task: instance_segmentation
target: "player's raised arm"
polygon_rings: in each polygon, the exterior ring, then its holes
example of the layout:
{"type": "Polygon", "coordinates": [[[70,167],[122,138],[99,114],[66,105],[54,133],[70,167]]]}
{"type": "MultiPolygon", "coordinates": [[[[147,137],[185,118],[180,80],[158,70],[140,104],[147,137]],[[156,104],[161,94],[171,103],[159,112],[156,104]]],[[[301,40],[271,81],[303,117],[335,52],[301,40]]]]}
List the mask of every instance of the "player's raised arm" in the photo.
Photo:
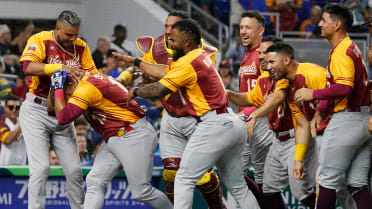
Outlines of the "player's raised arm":
{"type": "Polygon", "coordinates": [[[140,59],[134,57],[118,54],[120,53],[112,53],[117,57],[118,57],[120,61],[124,62],[126,65],[139,67],[140,69],[144,71],[144,73],[148,75],[157,79],[161,79],[166,73],[167,72],[166,70],[168,66],[169,65],[155,64],[143,61],[140,59]]]}
{"type": "Polygon", "coordinates": [[[66,104],[65,94],[71,94],[74,90],[73,83],[71,87],[69,87],[70,93],[69,93],[67,89],[65,93],[64,89],[67,76],[67,72],[65,71],[58,71],[52,74],[51,81],[52,90],[54,93],[54,110],[57,117],[58,124],[63,125],[71,122],[78,118],[85,110],[73,104],[67,103],[66,104]]]}

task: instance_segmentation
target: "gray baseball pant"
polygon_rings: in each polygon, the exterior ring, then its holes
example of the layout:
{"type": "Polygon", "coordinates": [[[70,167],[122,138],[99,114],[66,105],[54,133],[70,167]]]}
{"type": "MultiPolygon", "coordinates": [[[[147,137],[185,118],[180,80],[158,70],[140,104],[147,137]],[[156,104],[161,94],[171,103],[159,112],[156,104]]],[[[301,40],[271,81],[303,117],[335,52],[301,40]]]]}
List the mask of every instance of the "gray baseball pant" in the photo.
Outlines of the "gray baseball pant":
{"type": "Polygon", "coordinates": [[[160,128],[160,138],[159,143],[160,151],[162,159],[171,158],[181,158],[189,138],[195,130],[197,122],[195,118],[190,116],[186,117],[177,117],[171,116],[165,109],[164,111],[160,128]]]}
{"type": "Polygon", "coordinates": [[[289,185],[292,193],[295,198],[300,201],[306,198],[314,192],[316,171],[318,166],[318,151],[315,139],[310,139],[309,145],[303,161],[304,163],[304,170],[306,174],[304,178],[298,181],[293,175],[294,162],[295,144],[295,139],[291,138],[285,141],[280,141],[279,139],[275,138],[266,159],[265,164],[264,170],[263,191],[265,193],[272,193],[283,192],[285,188],[289,185]]]}
{"type": "Polygon", "coordinates": [[[78,152],[75,129],[72,123],[61,126],[58,123],[56,117],[48,116],[46,107],[47,101],[45,98],[37,97],[41,104],[34,103],[36,96],[27,92],[27,96],[21,107],[19,118],[23,136],[25,140],[29,163],[29,168],[30,174],[28,186],[28,209],[45,209],[46,184],[50,168],[49,155],[50,145],[52,145],[56,153],[64,172],[67,182],[67,195],[72,209],[82,209],[84,200],[84,184],[80,164],[80,158],[78,152]]]}
{"type": "Polygon", "coordinates": [[[86,180],[87,186],[87,191],[84,204],[84,209],[102,209],[104,200],[104,192],[106,187],[115,176],[123,169],[125,172],[133,199],[147,204],[156,209],[172,209],[173,205],[168,199],[165,194],[151,186],[151,181],[153,166],[153,155],[157,146],[156,137],[156,133],[152,126],[143,118],[131,125],[133,130],[119,137],[115,136],[110,137],[107,143],[103,144],[97,155],[92,169],[89,173],[86,180]]]}
{"type": "MultiPolygon", "coordinates": [[[[336,196],[337,200],[343,209],[357,209],[354,199],[353,200],[352,196],[347,187],[346,182],[345,174],[344,174],[340,183],[337,189],[336,190],[336,196]]],[[[323,135],[317,135],[316,139],[318,147],[318,150],[320,150],[320,147],[323,141],[322,142],[323,135]]],[[[318,166],[317,173],[317,178],[319,178],[319,168],[318,166]]]]}
{"type": "Polygon", "coordinates": [[[243,165],[245,170],[249,169],[250,165],[252,165],[254,169],[254,177],[257,184],[263,184],[264,168],[265,161],[268,153],[273,140],[275,136],[273,131],[269,129],[269,122],[267,117],[257,118],[254,130],[254,134],[252,138],[248,140],[244,147],[243,154],[243,165]]]}
{"type": "Polygon", "coordinates": [[[175,186],[174,209],[191,209],[193,202],[193,193],[196,182],[212,167],[216,165],[220,175],[221,179],[225,184],[227,188],[241,208],[246,209],[246,208],[255,209],[259,208],[257,201],[251,191],[249,191],[244,180],[244,172],[242,166],[242,154],[243,146],[247,138],[246,127],[243,121],[234,113],[226,113],[218,114],[215,110],[207,112],[203,115],[194,132],[188,142],[184,151],[180,167],[176,175],[175,186]]]}
{"type": "Polygon", "coordinates": [[[346,173],[346,185],[354,187],[362,187],[368,185],[368,173],[370,165],[370,160],[371,156],[367,148],[372,140],[367,128],[369,115],[369,109],[362,107],[362,112],[348,112],[347,110],[340,112],[334,113],[331,118],[329,125],[325,130],[320,149],[319,184],[325,188],[336,189],[342,180],[342,176],[346,173]]]}

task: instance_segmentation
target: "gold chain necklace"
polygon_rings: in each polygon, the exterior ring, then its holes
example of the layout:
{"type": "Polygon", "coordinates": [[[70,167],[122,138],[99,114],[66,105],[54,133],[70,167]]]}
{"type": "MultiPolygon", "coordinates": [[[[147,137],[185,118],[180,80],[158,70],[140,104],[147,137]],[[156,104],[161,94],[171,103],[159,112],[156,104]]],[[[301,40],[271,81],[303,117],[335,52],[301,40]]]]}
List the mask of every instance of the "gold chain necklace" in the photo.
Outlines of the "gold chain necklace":
{"type": "Polygon", "coordinates": [[[73,54],[70,52],[69,52],[62,47],[56,40],[55,38],[54,31],[52,33],[53,39],[57,46],[61,49],[62,49],[62,51],[71,56],[76,63],[77,61],[76,52],[75,41],[73,44],[74,53],[73,54]]]}

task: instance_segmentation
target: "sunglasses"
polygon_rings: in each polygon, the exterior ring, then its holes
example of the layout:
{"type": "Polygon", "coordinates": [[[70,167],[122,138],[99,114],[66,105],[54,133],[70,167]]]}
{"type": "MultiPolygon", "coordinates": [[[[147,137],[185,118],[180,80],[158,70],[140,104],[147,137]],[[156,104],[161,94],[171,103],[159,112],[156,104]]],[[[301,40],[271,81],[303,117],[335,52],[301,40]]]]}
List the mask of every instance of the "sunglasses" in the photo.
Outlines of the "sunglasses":
{"type": "Polygon", "coordinates": [[[13,111],[14,108],[17,112],[18,111],[20,110],[20,106],[18,105],[14,105],[10,106],[12,105],[7,105],[7,108],[11,111],[13,111]]]}

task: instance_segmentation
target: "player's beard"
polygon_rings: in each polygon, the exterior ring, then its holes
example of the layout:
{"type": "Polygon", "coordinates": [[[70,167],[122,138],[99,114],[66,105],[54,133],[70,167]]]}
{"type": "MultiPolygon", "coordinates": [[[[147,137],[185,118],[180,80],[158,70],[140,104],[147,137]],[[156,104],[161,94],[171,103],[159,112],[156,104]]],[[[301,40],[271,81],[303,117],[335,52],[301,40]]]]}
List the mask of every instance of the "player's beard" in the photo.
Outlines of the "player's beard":
{"type": "Polygon", "coordinates": [[[185,55],[184,51],[181,49],[174,49],[173,60],[173,61],[177,61],[177,60],[185,55]]]}

